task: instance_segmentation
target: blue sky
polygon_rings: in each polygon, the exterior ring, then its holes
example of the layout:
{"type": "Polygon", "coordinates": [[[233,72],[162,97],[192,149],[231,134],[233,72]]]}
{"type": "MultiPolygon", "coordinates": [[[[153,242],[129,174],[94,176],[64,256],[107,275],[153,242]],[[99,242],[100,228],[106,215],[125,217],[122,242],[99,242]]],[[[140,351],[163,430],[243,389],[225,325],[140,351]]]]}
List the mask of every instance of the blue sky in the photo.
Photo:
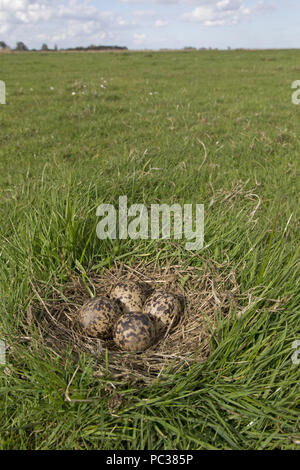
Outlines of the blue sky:
{"type": "Polygon", "coordinates": [[[60,47],[87,46],[91,44],[115,44],[135,49],[181,48],[186,46],[201,47],[210,47],[224,49],[228,47],[261,48],[300,48],[300,29],[298,25],[300,17],[300,0],[294,0],[108,0],[0,0],[0,39],[13,47],[17,41],[23,41],[31,48],[40,48],[42,43],[47,43],[50,48],[56,44],[60,47]]]}

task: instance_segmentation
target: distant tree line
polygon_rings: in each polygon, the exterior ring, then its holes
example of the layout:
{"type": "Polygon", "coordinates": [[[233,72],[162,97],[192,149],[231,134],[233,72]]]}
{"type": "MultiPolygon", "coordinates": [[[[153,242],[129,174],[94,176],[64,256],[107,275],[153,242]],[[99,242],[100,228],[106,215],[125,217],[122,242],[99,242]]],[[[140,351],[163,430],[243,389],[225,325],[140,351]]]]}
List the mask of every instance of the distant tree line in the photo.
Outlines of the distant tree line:
{"type": "Polygon", "coordinates": [[[3,49],[8,49],[9,47],[4,41],[0,41],[0,48],[3,49]]]}
{"type": "MultiPolygon", "coordinates": [[[[86,47],[80,46],[69,48],[63,48],[59,49],[61,51],[88,51],[92,50],[96,51],[119,50],[128,50],[128,48],[115,45],[95,45],[93,44],[86,47]]],[[[50,51],[54,52],[58,50],[58,46],[55,44],[54,48],[50,49],[46,43],[43,43],[40,49],[30,49],[33,51],[46,51],[44,52],[50,51]]],[[[22,41],[16,43],[15,51],[25,52],[30,50],[22,41]]],[[[11,49],[4,41],[0,41],[0,49],[11,49]]],[[[190,51],[197,50],[197,48],[192,46],[187,46],[182,49],[185,51],[190,51]]],[[[206,48],[201,46],[198,50],[218,50],[218,48],[214,48],[210,47],[206,48]]],[[[227,46],[227,50],[231,50],[231,46],[227,46]]],[[[160,51],[169,50],[173,50],[164,48],[160,51]]]]}
{"type": "MultiPolygon", "coordinates": [[[[92,45],[85,47],[80,46],[78,47],[61,49],[59,50],[72,51],[78,51],[101,50],[128,50],[128,48],[115,45],[110,46],[102,45],[92,45]]],[[[22,52],[29,51],[30,49],[21,41],[20,41],[16,43],[16,46],[13,50],[22,52]]],[[[44,43],[41,47],[40,51],[58,51],[58,46],[56,45],[55,44],[54,49],[50,49],[46,43],[44,43]]],[[[4,42],[6,41],[0,41],[0,49],[10,49],[10,47],[4,42]]],[[[32,52],[33,51],[37,51],[37,49],[31,49],[32,52]]]]}
{"type": "Polygon", "coordinates": [[[63,50],[72,51],[79,51],[98,50],[128,50],[128,48],[115,45],[114,46],[98,45],[100,46],[93,45],[91,45],[86,47],[78,46],[80,47],[70,48],[65,49],[63,50]]]}
{"type": "MultiPolygon", "coordinates": [[[[27,51],[29,50],[27,46],[21,41],[20,41],[16,43],[15,51],[27,51]]],[[[9,45],[4,41],[0,41],[0,49],[11,49],[9,45]]]]}

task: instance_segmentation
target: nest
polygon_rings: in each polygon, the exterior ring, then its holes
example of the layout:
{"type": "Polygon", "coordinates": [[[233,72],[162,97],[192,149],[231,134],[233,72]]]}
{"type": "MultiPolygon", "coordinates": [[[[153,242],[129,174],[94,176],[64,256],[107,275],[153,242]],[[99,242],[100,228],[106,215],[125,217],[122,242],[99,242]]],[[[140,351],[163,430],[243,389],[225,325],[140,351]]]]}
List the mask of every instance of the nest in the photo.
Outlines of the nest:
{"type": "Polygon", "coordinates": [[[149,383],[154,379],[160,378],[190,367],[197,362],[205,362],[211,351],[211,340],[220,320],[228,318],[234,311],[236,315],[242,309],[241,305],[243,297],[240,292],[235,273],[231,270],[223,273],[215,264],[206,262],[204,267],[160,266],[156,264],[142,264],[135,266],[129,266],[117,263],[100,274],[90,273],[70,277],[70,281],[62,285],[51,285],[52,292],[45,297],[41,292],[41,287],[32,284],[33,290],[38,301],[30,315],[31,319],[35,318],[44,344],[58,355],[62,356],[70,345],[74,354],[88,353],[94,358],[95,374],[99,376],[107,376],[112,380],[149,383]],[[108,296],[114,284],[118,281],[127,279],[138,281],[144,285],[148,295],[155,289],[162,288],[172,292],[181,298],[184,304],[184,312],[178,324],[156,341],[154,345],[142,353],[131,353],[120,351],[112,340],[103,340],[86,336],[78,324],[78,311],[82,304],[93,295],[104,295],[108,296]]]}

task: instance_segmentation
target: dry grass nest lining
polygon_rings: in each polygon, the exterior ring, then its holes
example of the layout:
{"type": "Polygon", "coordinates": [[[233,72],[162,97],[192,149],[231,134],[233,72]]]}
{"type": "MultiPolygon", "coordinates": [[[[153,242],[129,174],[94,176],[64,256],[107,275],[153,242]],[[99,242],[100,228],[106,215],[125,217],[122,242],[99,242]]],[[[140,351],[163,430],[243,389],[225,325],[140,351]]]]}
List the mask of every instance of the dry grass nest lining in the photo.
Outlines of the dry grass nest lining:
{"type": "Polygon", "coordinates": [[[95,374],[102,376],[109,375],[110,379],[149,382],[161,375],[169,368],[173,372],[184,367],[188,367],[196,361],[201,362],[206,360],[210,352],[210,339],[214,332],[220,318],[224,319],[233,311],[237,313],[242,310],[241,304],[244,304],[245,295],[241,295],[234,270],[222,275],[213,263],[206,264],[206,268],[172,266],[164,267],[152,264],[141,264],[134,267],[116,263],[101,274],[92,273],[82,276],[72,276],[69,282],[61,286],[53,284],[51,295],[44,299],[39,286],[31,284],[38,303],[34,309],[34,315],[30,314],[31,321],[36,318],[39,331],[43,341],[52,351],[61,356],[66,347],[71,345],[74,353],[89,352],[95,360],[95,374]],[[128,353],[120,351],[112,340],[103,340],[86,336],[78,325],[78,311],[82,304],[90,298],[91,294],[108,296],[114,284],[118,281],[126,279],[135,280],[143,284],[149,295],[154,289],[163,288],[176,294],[184,301],[184,312],[178,324],[150,348],[142,353],[128,353]]]}

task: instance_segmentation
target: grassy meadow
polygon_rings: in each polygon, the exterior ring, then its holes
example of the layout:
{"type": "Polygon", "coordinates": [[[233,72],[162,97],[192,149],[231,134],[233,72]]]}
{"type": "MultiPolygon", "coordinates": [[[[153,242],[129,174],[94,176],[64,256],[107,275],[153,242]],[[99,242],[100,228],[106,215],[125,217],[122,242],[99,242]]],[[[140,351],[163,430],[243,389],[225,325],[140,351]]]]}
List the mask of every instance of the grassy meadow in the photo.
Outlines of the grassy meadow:
{"type": "Polygon", "coordinates": [[[300,50],[226,51],[201,51],[94,53],[13,53],[0,55],[0,80],[5,80],[7,91],[6,105],[0,105],[0,338],[6,342],[6,365],[0,365],[0,449],[179,449],[298,449],[300,441],[300,365],[292,361],[293,342],[300,339],[299,195],[300,191],[300,105],[292,105],[292,81],[300,79],[300,50]],[[251,293],[250,302],[245,302],[243,314],[220,322],[211,344],[212,351],[207,361],[143,386],[96,376],[92,356],[83,353],[76,362],[70,349],[59,357],[42,342],[37,324],[30,316],[30,305],[38,300],[32,286],[44,286],[43,296],[54,282],[62,286],[73,275],[86,277],[90,272],[102,273],[118,261],[133,266],[151,261],[164,265],[203,267],[213,263],[220,275],[234,271],[241,293],[251,293]],[[185,240],[99,240],[96,235],[96,207],[103,202],[117,205],[120,195],[127,195],[128,203],[205,204],[204,247],[198,252],[186,251],[185,240]],[[109,390],[113,388],[121,399],[117,411],[111,411],[109,390]],[[73,400],[66,400],[66,389],[73,400]]]}

